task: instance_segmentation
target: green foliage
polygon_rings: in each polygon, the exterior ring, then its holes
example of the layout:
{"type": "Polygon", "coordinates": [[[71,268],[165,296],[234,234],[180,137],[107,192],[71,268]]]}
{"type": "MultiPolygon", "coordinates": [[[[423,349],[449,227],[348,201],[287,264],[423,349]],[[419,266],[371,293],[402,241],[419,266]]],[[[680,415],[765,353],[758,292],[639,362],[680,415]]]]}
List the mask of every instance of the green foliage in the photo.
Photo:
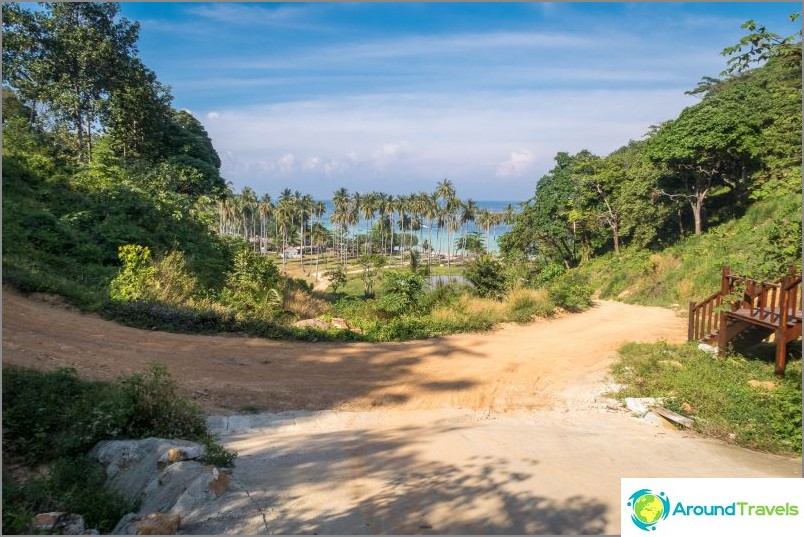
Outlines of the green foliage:
{"type": "Polygon", "coordinates": [[[545,297],[543,290],[541,293],[523,289],[515,289],[508,295],[508,318],[514,322],[523,323],[528,323],[532,321],[534,317],[541,317],[543,318],[552,316],[555,312],[556,307],[551,296],[545,297]]]}
{"type": "Polygon", "coordinates": [[[81,514],[89,526],[108,534],[123,514],[137,509],[121,497],[104,489],[105,472],[102,466],[84,458],[84,454],[99,441],[112,438],[181,437],[199,441],[206,446],[206,462],[224,467],[232,465],[236,454],[223,448],[207,432],[203,415],[197,407],[182,397],[164,365],[154,364],[147,372],[134,374],[111,383],[86,381],[78,378],[74,370],[64,369],[44,373],[35,370],[11,366],[3,367],[3,455],[30,465],[48,464],[46,477],[33,477],[20,484],[3,472],[3,533],[28,533],[31,517],[40,512],[58,510],[81,514]]]}
{"type": "Polygon", "coordinates": [[[380,270],[385,264],[385,258],[378,255],[364,255],[356,261],[363,268],[361,278],[364,284],[364,297],[369,298],[374,297],[374,292],[373,290],[375,282],[380,274],[380,270]]]}
{"type": "Polygon", "coordinates": [[[575,312],[582,311],[590,307],[593,303],[591,298],[593,290],[589,283],[588,277],[576,271],[570,271],[560,276],[553,281],[548,288],[550,298],[555,305],[568,311],[575,312]]]}
{"type": "Polygon", "coordinates": [[[23,458],[27,462],[33,464],[63,456],[72,456],[80,454],[102,439],[124,435],[133,411],[122,391],[117,387],[80,380],[72,369],[60,369],[50,373],[42,373],[32,370],[10,366],[3,368],[3,448],[5,453],[23,458]]]}
{"type": "Polygon", "coordinates": [[[335,268],[327,270],[324,274],[325,277],[329,279],[330,283],[333,293],[337,293],[337,289],[342,286],[346,284],[348,280],[347,275],[343,268],[339,266],[335,267],[335,268]]]}
{"type": "Polygon", "coordinates": [[[478,296],[485,297],[500,297],[505,293],[507,286],[504,276],[504,268],[501,262],[487,255],[483,255],[477,259],[467,264],[464,274],[465,278],[474,286],[473,290],[478,296]]]}
{"type": "Polygon", "coordinates": [[[712,228],[701,236],[689,237],[673,246],[656,253],[638,249],[627,249],[618,256],[608,254],[595,259],[576,270],[587,276],[593,288],[599,292],[601,298],[615,298],[631,303],[668,306],[685,305],[692,300],[701,300],[719,289],[721,266],[728,265],[736,273],[760,279],[777,279],[784,275],[790,266],[801,268],[801,194],[783,196],[756,203],[741,217],[712,228]]]}
{"type": "Polygon", "coordinates": [[[269,319],[276,315],[281,305],[282,297],[277,288],[280,282],[279,272],[272,260],[255,252],[246,245],[241,245],[235,255],[233,268],[228,277],[226,285],[221,294],[221,302],[237,309],[241,313],[252,315],[258,318],[269,319]]]}
{"type": "Polygon", "coordinates": [[[30,521],[37,514],[43,512],[61,511],[82,514],[88,528],[98,529],[102,534],[109,534],[123,515],[136,509],[136,505],[119,494],[106,490],[104,486],[106,478],[104,466],[81,457],[60,458],[53,462],[47,475],[43,477],[34,477],[20,483],[9,475],[3,474],[3,534],[31,534],[30,521]]]}
{"type": "Polygon", "coordinates": [[[146,373],[136,373],[122,380],[123,391],[132,403],[134,412],[127,426],[129,434],[138,437],[153,436],[171,438],[181,437],[194,438],[201,437],[206,431],[204,416],[200,408],[180,396],[177,383],[171,376],[165,365],[154,362],[146,373]]]}
{"type": "Polygon", "coordinates": [[[211,434],[205,434],[201,436],[201,442],[204,446],[205,450],[203,462],[208,465],[213,465],[219,468],[230,468],[234,467],[237,456],[237,452],[224,448],[211,434]]]}
{"type": "Polygon", "coordinates": [[[425,293],[424,289],[425,281],[421,275],[415,273],[398,271],[389,271],[385,273],[382,290],[383,294],[377,303],[378,309],[386,315],[397,316],[405,312],[412,314],[422,313],[425,293]]]}
{"type": "Polygon", "coordinates": [[[138,245],[124,245],[119,248],[118,255],[122,266],[120,274],[110,283],[110,294],[113,299],[126,301],[142,299],[148,297],[154,276],[155,270],[151,262],[151,253],[149,248],[138,245]]]}
{"type": "Polygon", "coordinates": [[[773,364],[744,358],[733,354],[724,359],[718,359],[707,353],[700,351],[692,344],[676,346],[663,343],[651,344],[630,343],[620,348],[620,360],[612,369],[615,378],[626,386],[617,397],[660,397],[664,399],[664,407],[683,414],[691,414],[697,431],[727,440],[733,437],[737,444],[751,448],[789,454],[800,454],[802,442],[801,381],[801,361],[789,362],[786,379],[775,379],[773,364]],[[771,383],[776,387],[770,390],[748,384],[751,380],[771,383]]]}
{"type": "Polygon", "coordinates": [[[462,249],[472,253],[479,254],[485,252],[485,244],[483,236],[478,232],[469,232],[460,237],[455,240],[455,251],[462,249]]]}

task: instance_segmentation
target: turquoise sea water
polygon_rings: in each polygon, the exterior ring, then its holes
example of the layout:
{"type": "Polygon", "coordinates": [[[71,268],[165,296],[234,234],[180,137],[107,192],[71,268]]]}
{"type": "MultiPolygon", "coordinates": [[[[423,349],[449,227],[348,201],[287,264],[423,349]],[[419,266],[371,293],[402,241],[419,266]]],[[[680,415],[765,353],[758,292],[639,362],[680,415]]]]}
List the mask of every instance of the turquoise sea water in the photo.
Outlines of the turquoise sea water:
{"type": "MultiPolygon", "coordinates": [[[[517,213],[520,209],[520,201],[494,200],[475,201],[477,207],[497,212],[504,211],[510,203],[517,213]]],[[[435,227],[431,233],[434,251],[447,252],[447,234],[444,228],[438,236],[435,227]]],[[[485,238],[485,230],[471,221],[454,235],[459,238],[465,232],[479,232],[485,238]]],[[[326,200],[327,211],[322,220],[322,224],[329,229],[333,229],[330,219],[333,209],[332,200],[326,200]]],[[[369,222],[362,220],[356,225],[350,228],[349,232],[353,237],[356,233],[363,234],[368,230],[369,222]]],[[[489,239],[489,251],[495,251],[499,248],[491,229],[489,239]]],[[[497,227],[496,240],[510,229],[510,226],[501,225],[497,227]]],[[[428,231],[426,227],[415,234],[420,238],[420,242],[428,239],[428,231]]],[[[399,231],[398,222],[395,227],[395,232],[399,231]]]]}

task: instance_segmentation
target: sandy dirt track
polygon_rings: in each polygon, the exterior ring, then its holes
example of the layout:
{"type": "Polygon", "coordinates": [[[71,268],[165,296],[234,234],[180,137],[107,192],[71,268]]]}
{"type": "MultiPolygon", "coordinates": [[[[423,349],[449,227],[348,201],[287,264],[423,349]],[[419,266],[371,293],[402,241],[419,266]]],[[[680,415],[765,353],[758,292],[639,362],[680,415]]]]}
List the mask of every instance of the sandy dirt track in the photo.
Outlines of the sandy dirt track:
{"type": "Polygon", "coordinates": [[[204,406],[226,445],[240,452],[234,476],[248,491],[248,503],[222,503],[218,517],[184,531],[209,534],[260,533],[378,534],[479,533],[615,534],[620,532],[619,477],[801,477],[801,460],[752,452],[682,431],[650,425],[610,409],[598,396],[605,390],[606,370],[620,344],[630,340],[679,342],[685,339],[685,322],[669,310],[602,301],[586,312],[522,326],[508,325],[486,334],[466,334],[395,344],[311,343],[269,341],[235,336],[196,336],[136,330],[7,291],[3,295],[3,362],[48,369],[72,365],[85,377],[108,378],[142,369],[152,360],[166,363],[186,393],[204,406]],[[230,417],[247,407],[259,409],[265,414],[230,417]]]}
{"type": "Polygon", "coordinates": [[[683,341],[685,322],[667,309],[638,307],[615,302],[600,302],[588,312],[524,326],[506,325],[489,333],[452,335],[423,341],[381,344],[285,342],[235,336],[200,336],[141,330],[117,325],[90,314],[83,314],[6,290],[3,295],[3,362],[47,369],[68,365],[89,378],[113,378],[121,374],[143,370],[151,361],[165,362],[186,393],[213,413],[237,412],[245,408],[267,411],[336,409],[343,410],[367,410],[379,407],[409,410],[452,408],[498,412],[550,407],[567,383],[577,387],[582,376],[605,368],[613,358],[613,352],[624,340],[683,341]]]}

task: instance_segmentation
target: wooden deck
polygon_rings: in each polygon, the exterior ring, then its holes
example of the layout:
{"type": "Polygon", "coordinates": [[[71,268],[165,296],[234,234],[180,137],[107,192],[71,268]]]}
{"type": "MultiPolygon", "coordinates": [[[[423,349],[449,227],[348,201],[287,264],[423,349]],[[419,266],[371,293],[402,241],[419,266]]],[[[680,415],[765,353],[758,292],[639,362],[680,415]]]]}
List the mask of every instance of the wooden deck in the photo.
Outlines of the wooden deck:
{"type": "Polygon", "coordinates": [[[773,333],[776,346],[775,371],[777,375],[783,375],[786,365],[786,344],[802,336],[802,274],[788,274],[776,282],[758,281],[731,273],[729,267],[723,267],[721,290],[702,301],[690,303],[688,340],[718,344],[719,354],[723,354],[733,338],[748,329],[764,329],[768,337],[773,333]]]}

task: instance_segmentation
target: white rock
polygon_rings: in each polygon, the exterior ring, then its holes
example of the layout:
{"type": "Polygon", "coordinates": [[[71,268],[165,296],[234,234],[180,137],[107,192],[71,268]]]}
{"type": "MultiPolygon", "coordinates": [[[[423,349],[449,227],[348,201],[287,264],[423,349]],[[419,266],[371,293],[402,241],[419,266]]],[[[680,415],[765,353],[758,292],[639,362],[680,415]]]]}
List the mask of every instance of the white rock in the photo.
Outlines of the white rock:
{"type": "Polygon", "coordinates": [[[712,354],[717,354],[718,350],[718,347],[709,345],[705,343],[699,343],[698,348],[699,350],[712,354]]]}
{"type": "Polygon", "coordinates": [[[656,398],[626,398],[625,401],[626,408],[638,417],[642,417],[649,412],[649,407],[656,404],[656,398]]]}

